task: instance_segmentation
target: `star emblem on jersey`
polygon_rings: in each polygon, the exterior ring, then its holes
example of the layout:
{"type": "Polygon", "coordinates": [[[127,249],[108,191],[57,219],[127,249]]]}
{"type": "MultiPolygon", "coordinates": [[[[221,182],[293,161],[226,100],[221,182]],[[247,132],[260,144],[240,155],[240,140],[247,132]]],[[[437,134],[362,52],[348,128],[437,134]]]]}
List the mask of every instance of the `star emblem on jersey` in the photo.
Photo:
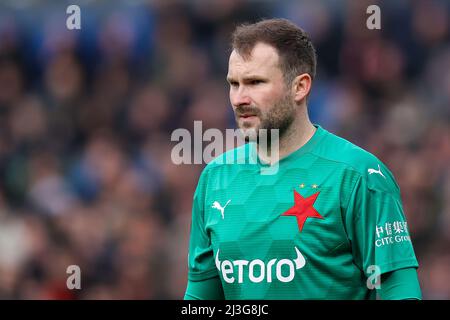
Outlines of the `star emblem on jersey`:
{"type": "Polygon", "coordinates": [[[282,216],[295,216],[297,220],[298,225],[300,232],[301,232],[305,222],[307,218],[315,218],[324,219],[319,213],[313,206],[313,205],[317,198],[320,192],[318,192],[306,198],[305,198],[296,191],[294,189],[294,206],[292,207],[282,214],[282,216]]]}

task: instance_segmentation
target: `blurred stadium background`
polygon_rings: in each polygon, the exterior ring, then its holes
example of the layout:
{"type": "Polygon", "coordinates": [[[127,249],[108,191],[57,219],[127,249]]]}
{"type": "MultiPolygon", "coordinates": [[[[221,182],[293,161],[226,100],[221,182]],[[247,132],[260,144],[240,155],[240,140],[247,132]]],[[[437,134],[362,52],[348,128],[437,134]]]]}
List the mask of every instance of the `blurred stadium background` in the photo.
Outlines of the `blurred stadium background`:
{"type": "Polygon", "coordinates": [[[187,247],[192,197],[202,165],[174,165],[171,161],[171,132],[177,128],[193,128],[193,120],[203,120],[203,128],[235,128],[225,79],[229,52],[229,36],[236,23],[268,17],[287,17],[310,33],[318,52],[318,77],[314,84],[309,109],[313,121],[371,151],[390,167],[400,185],[405,210],[420,266],[419,275],[425,299],[450,299],[450,2],[433,0],[360,1],[261,1],[229,0],[69,1],[3,0],[0,4],[0,299],[181,299],[185,290],[187,247]],[[366,29],[366,7],[375,3],[381,7],[382,30],[373,31],[366,29]],[[66,8],[70,3],[81,6],[82,30],[66,30],[66,8]],[[79,264],[82,273],[81,290],[66,289],[66,267],[79,264]]]}

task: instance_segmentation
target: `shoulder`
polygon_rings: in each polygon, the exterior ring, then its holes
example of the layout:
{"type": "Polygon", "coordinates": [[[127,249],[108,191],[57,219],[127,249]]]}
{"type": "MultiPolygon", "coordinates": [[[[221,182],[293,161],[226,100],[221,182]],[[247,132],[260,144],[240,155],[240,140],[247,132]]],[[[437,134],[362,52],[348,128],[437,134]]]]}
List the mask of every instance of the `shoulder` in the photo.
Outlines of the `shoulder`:
{"type": "Polygon", "coordinates": [[[209,168],[214,168],[219,167],[225,165],[233,164],[248,160],[250,155],[251,147],[251,143],[247,143],[243,145],[229,150],[223,153],[212,160],[206,167],[209,168]]]}
{"type": "Polygon", "coordinates": [[[241,166],[235,165],[238,164],[244,165],[252,163],[251,158],[251,153],[253,152],[251,144],[248,143],[243,145],[236,148],[231,149],[223,153],[215,158],[210,162],[206,165],[202,172],[202,176],[210,176],[215,174],[228,172],[231,170],[239,170],[241,166]]]}
{"type": "Polygon", "coordinates": [[[385,192],[399,193],[399,188],[392,173],[384,163],[377,157],[373,154],[349,141],[330,132],[326,131],[321,144],[312,152],[317,156],[336,163],[336,165],[343,167],[346,172],[356,175],[363,179],[368,188],[385,192]]]}

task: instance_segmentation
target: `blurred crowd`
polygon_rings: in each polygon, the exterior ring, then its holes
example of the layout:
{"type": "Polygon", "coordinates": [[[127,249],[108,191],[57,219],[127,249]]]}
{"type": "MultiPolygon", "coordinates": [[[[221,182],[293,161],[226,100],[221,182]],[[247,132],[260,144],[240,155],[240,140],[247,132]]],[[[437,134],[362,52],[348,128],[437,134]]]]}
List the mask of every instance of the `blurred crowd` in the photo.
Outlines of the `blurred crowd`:
{"type": "Polygon", "coordinates": [[[203,165],[174,165],[171,160],[171,134],[177,127],[192,130],[194,120],[203,120],[203,128],[235,128],[234,119],[228,98],[228,86],[225,80],[228,62],[230,35],[236,24],[268,17],[287,17],[309,32],[318,52],[318,74],[308,106],[312,121],[372,152],[391,169],[401,189],[404,208],[419,264],[419,275],[424,299],[450,299],[450,72],[450,2],[434,0],[394,1],[330,1],[258,1],[254,0],[168,1],[79,1],[82,30],[67,30],[65,8],[76,1],[6,1],[0,5],[0,299],[182,299],[185,289],[187,273],[187,254],[192,196],[203,165]],[[366,7],[377,3],[381,9],[381,30],[368,30],[366,7]],[[77,264],[81,270],[81,290],[67,290],[67,268],[77,264]]]}

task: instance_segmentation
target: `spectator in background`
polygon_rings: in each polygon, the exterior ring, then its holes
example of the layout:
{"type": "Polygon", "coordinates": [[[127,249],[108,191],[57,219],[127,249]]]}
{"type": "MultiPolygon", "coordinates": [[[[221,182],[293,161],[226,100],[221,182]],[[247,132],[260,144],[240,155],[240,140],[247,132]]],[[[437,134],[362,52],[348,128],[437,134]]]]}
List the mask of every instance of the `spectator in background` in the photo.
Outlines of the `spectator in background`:
{"type": "Polygon", "coordinates": [[[2,2],[0,13],[0,273],[0,298],[67,298],[71,299],[112,298],[176,299],[183,295],[185,288],[186,254],[191,202],[196,180],[202,168],[198,165],[173,165],[170,160],[170,134],[176,128],[191,128],[193,120],[204,120],[204,127],[233,128],[232,112],[226,113],[227,93],[223,89],[228,58],[228,35],[237,23],[275,16],[290,18],[304,26],[318,45],[319,75],[310,102],[312,120],[375,154],[390,167],[401,188],[404,207],[420,266],[419,275],[424,298],[450,299],[447,275],[450,238],[450,78],[449,5],[447,1],[425,0],[410,2],[379,1],[382,12],[382,31],[365,29],[366,9],[370,1],[346,1],[338,5],[331,1],[207,1],[170,1],[160,0],[138,5],[93,3],[83,7],[82,30],[72,32],[65,29],[65,9],[55,2],[40,2],[46,10],[34,10],[33,6],[15,10],[2,2]],[[66,268],[72,264],[79,265],[83,274],[81,291],[65,289],[66,268]]]}

